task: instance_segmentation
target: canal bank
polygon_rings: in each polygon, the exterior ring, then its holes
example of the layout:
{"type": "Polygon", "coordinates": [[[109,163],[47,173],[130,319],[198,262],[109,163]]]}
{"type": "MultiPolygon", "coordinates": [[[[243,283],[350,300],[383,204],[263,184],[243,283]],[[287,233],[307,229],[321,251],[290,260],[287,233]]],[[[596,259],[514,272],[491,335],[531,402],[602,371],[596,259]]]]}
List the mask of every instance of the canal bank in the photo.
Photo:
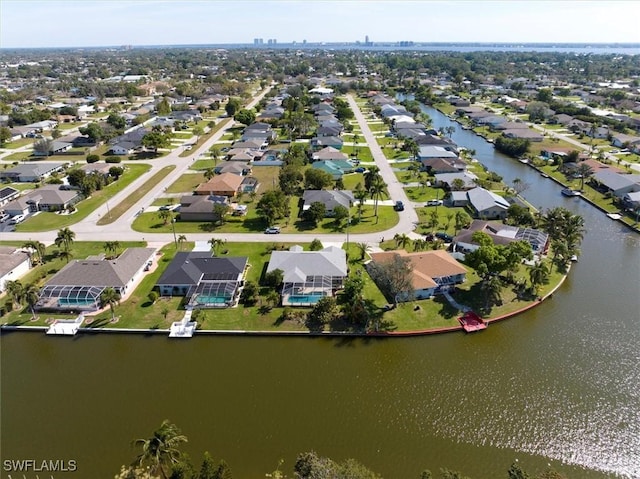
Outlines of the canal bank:
{"type": "MultiPolygon", "coordinates": [[[[423,470],[455,469],[474,479],[502,478],[514,460],[532,474],[545,470],[548,463],[571,479],[634,479],[640,476],[640,368],[639,281],[640,242],[637,236],[579,199],[562,197],[558,184],[541,181],[539,173],[490,149],[473,134],[457,129],[452,138],[461,146],[476,149],[478,159],[509,182],[518,177],[535,186],[524,193],[528,201],[540,209],[564,206],[585,219],[586,231],[580,260],[551,299],[520,315],[517,320],[496,323],[480,334],[449,334],[389,341],[345,337],[333,338],[198,336],[189,341],[172,341],[160,335],[84,335],[55,341],[42,334],[1,334],[2,394],[2,459],[37,458],[66,458],[78,460],[78,472],[55,477],[112,477],[138,454],[130,441],[149,436],[165,418],[175,423],[190,440],[185,449],[196,463],[206,449],[229,464],[235,477],[262,477],[284,459],[283,470],[291,470],[298,453],[309,450],[337,459],[355,458],[387,479],[417,478],[423,470]]],[[[450,125],[434,113],[434,127],[450,125]]]]}

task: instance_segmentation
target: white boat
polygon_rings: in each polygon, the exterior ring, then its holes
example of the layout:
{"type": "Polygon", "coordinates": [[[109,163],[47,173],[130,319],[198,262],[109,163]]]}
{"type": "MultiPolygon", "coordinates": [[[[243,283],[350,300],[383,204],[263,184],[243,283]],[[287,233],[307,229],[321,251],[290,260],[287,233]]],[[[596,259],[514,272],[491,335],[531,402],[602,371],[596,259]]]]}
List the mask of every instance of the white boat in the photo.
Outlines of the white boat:
{"type": "Polygon", "coordinates": [[[577,190],[574,190],[570,188],[566,188],[560,191],[565,196],[571,197],[576,196],[580,196],[581,194],[581,192],[577,190]]]}
{"type": "Polygon", "coordinates": [[[608,216],[610,219],[617,220],[621,219],[622,217],[620,214],[616,213],[607,213],[606,216],[608,216]]]}
{"type": "Polygon", "coordinates": [[[525,158],[522,158],[518,160],[520,162],[524,164],[526,164],[530,161],[529,160],[525,158]]]}
{"type": "Polygon", "coordinates": [[[549,175],[545,173],[541,173],[541,176],[544,178],[549,178],[549,175]]]}
{"type": "Polygon", "coordinates": [[[578,262],[578,258],[577,255],[572,255],[570,259],[572,263],[573,262],[578,262]]]}

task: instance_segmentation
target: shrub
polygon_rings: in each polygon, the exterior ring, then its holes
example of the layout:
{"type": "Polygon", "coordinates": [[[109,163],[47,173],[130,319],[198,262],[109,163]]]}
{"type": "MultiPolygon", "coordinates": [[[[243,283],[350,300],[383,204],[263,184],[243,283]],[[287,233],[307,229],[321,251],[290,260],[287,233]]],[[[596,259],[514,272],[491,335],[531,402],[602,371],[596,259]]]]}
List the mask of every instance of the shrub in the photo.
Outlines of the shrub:
{"type": "Polygon", "coordinates": [[[87,155],[86,162],[89,163],[89,164],[98,162],[100,158],[99,155],[95,154],[87,155]]]}
{"type": "Polygon", "coordinates": [[[106,164],[107,163],[115,163],[117,164],[122,162],[121,158],[116,156],[110,156],[105,159],[106,164]]]}
{"type": "Polygon", "coordinates": [[[155,303],[159,296],[159,294],[155,291],[151,291],[148,295],[148,297],[149,301],[153,304],[155,303]]]}

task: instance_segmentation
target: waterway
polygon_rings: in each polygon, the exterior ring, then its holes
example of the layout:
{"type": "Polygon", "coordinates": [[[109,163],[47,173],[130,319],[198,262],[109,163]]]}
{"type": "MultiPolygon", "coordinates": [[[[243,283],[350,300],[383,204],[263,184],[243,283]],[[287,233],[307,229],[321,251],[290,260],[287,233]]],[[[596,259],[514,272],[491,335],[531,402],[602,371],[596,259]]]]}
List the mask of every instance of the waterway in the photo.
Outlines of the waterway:
{"type": "MultiPolygon", "coordinates": [[[[492,146],[471,132],[458,128],[452,137],[459,145],[475,149],[477,158],[510,183],[517,177],[531,185],[523,194],[533,204],[544,209],[562,205],[584,216],[587,230],[580,260],[555,296],[534,310],[473,335],[456,334],[387,340],[286,338],[198,337],[183,341],[148,335],[85,335],[72,338],[48,338],[42,333],[8,333],[1,336],[1,459],[77,460],[77,472],[54,474],[54,478],[108,478],[137,455],[130,441],[147,436],[166,418],[178,424],[190,440],[185,450],[198,461],[206,449],[216,458],[225,458],[238,478],[262,478],[284,458],[284,470],[290,471],[298,452],[312,450],[336,459],[355,458],[387,478],[417,478],[424,468],[459,470],[474,479],[505,477],[507,468],[516,458],[528,471],[541,471],[549,464],[573,478],[640,478],[640,242],[638,236],[579,199],[562,197],[559,186],[520,163],[495,152],[492,146]]],[[[452,123],[446,116],[427,108],[436,129],[452,123]]]]}

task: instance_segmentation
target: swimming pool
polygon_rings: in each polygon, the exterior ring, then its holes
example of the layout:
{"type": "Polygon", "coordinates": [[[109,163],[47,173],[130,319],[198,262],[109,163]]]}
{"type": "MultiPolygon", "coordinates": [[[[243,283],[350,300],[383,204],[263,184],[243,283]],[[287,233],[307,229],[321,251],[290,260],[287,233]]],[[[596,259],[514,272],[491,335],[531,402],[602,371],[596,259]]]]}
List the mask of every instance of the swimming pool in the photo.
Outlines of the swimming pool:
{"type": "Polygon", "coordinates": [[[95,300],[91,299],[80,299],[58,298],[58,306],[61,307],[65,306],[66,307],[72,307],[87,306],[95,304],[95,300]]]}
{"type": "Polygon", "coordinates": [[[196,299],[195,298],[195,303],[199,305],[221,305],[227,303],[232,298],[221,296],[206,296],[198,295],[196,299]]]}
{"type": "Polygon", "coordinates": [[[325,296],[325,292],[312,292],[312,293],[301,295],[289,295],[288,302],[292,304],[316,304],[321,298],[325,296]]]}

